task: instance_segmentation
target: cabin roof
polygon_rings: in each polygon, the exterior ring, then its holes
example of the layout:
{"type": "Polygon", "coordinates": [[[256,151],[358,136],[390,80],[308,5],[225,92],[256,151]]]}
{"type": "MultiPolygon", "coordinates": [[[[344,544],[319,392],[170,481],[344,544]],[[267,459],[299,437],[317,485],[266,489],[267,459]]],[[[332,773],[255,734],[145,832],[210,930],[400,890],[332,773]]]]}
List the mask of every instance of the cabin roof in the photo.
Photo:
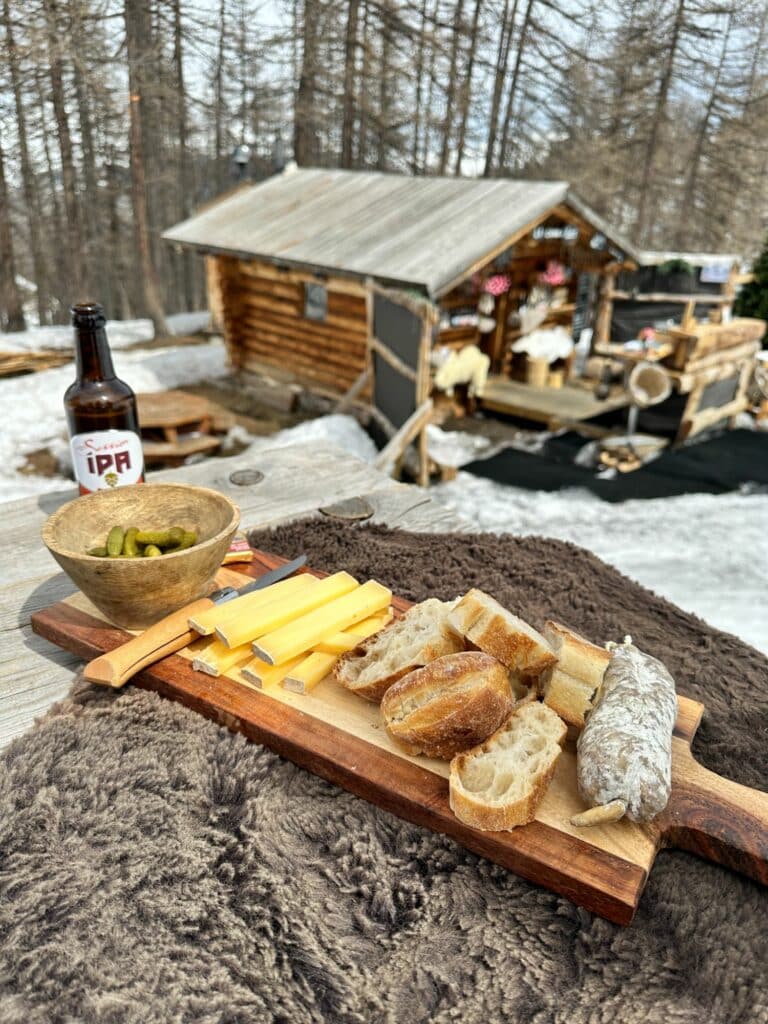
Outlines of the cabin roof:
{"type": "Polygon", "coordinates": [[[190,247],[319,271],[375,278],[382,282],[421,289],[436,299],[504,249],[506,240],[562,203],[606,237],[617,258],[637,261],[637,254],[630,244],[571,192],[567,182],[421,177],[372,172],[296,168],[230,194],[163,233],[166,240],[190,247]]]}
{"type": "Polygon", "coordinates": [[[680,252],[643,250],[638,253],[637,263],[641,267],[659,266],[672,261],[681,261],[696,267],[700,267],[726,264],[730,266],[741,264],[742,258],[737,254],[702,252],[680,252]]]}

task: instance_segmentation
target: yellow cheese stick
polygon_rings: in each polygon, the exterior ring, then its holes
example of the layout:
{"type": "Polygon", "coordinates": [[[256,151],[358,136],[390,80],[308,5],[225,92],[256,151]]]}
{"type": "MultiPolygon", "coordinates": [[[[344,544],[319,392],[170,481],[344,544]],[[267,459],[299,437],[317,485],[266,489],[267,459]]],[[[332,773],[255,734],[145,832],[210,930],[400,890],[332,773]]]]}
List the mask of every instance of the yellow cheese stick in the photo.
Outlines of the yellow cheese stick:
{"type": "Polygon", "coordinates": [[[239,648],[230,649],[217,640],[215,640],[204,649],[199,652],[193,661],[193,669],[215,676],[221,675],[240,663],[244,663],[252,658],[252,653],[247,643],[239,648]]]}
{"type": "Polygon", "coordinates": [[[315,650],[319,653],[342,654],[354,649],[360,642],[379,631],[391,621],[393,612],[389,609],[356,624],[347,630],[328,637],[316,646],[315,650]]]}
{"type": "Polygon", "coordinates": [[[285,675],[299,664],[302,660],[302,655],[280,666],[271,666],[257,658],[253,658],[240,669],[241,674],[252,684],[260,689],[273,684],[279,684],[285,675]]]}
{"type": "Polygon", "coordinates": [[[227,620],[216,628],[216,634],[227,646],[233,648],[272,632],[344,595],[359,589],[357,581],[346,572],[339,572],[319,581],[313,586],[296,594],[290,595],[260,608],[227,620]]]}
{"type": "Polygon", "coordinates": [[[304,652],[309,651],[328,636],[346,629],[388,607],[391,600],[391,591],[372,579],[349,593],[257,639],[253,645],[254,654],[270,664],[279,665],[304,652]]]}
{"type": "Polygon", "coordinates": [[[340,655],[332,653],[313,652],[302,660],[286,674],[282,681],[283,687],[288,690],[299,693],[305,694],[311,691],[331,670],[340,655]]]}
{"type": "Polygon", "coordinates": [[[267,587],[228,601],[221,605],[216,605],[189,619],[189,627],[202,635],[212,635],[217,625],[230,619],[253,611],[276,600],[301,592],[319,582],[316,577],[306,573],[301,573],[267,587]]]}

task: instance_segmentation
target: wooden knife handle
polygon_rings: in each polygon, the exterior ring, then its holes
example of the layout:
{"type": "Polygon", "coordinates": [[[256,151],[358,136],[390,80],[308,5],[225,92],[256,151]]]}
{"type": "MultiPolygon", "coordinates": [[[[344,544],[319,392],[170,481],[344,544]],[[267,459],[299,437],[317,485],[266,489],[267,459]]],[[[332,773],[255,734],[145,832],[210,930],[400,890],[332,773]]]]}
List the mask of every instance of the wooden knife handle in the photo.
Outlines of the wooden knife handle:
{"type": "Polygon", "coordinates": [[[665,844],[686,850],[739,872],[768,886],[768,794],[730,781],[704,768],[686,751],[676,748],[675,779],[669,804],[656,822],[661,828],[665,844]]]}
{"type": "Polygon", "coordinates": [[[188,627],[188,619],[213,606],[214,602],[207,598],[203,598],[167,616],[131,640],[88,663],[84,670],[84,676],[87,681],[117,688],[121,687],[142,669],[183,648],[196,639],[199,635],[188,627]]]}

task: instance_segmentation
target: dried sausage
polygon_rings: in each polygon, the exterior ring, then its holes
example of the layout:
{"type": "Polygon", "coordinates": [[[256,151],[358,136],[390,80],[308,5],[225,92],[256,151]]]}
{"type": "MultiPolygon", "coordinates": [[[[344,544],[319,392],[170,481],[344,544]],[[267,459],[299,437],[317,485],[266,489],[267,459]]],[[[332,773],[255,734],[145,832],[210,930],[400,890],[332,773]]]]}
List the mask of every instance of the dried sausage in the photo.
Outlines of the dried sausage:
{"type": "Polygon", "coordinates": [[[675,684],[666,667],[658,660],[638,650],[627,636],[623,645],[615,645],[604,677],[599,702],[589,714],[577,745],[577,778],[581,795],[592,809],[571,819],[574,825],[589,825],[615,820],[625,815],[633,821],[646,822],[651,820],[667,805],[671,787],[672,734],[677,712],[675,684]]]}

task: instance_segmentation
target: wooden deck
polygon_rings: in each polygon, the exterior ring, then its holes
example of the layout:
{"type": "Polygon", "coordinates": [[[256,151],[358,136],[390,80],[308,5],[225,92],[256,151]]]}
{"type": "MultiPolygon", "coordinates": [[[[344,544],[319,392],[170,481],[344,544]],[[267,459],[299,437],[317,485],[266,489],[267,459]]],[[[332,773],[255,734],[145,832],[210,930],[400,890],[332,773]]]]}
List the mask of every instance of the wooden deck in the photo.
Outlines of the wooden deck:
{"type": "Polygon", "coordinates": [[[550,429],[587,420],[607,412],[629,406],[628,398],[624,390],[617,390],[604,400],[597,400],[590,389],[574,384],[567,384],[561,388],[540,388],[492,374],[488,380],[480,404],[486,410],[520,417],[545,424],[550,429]]]}

